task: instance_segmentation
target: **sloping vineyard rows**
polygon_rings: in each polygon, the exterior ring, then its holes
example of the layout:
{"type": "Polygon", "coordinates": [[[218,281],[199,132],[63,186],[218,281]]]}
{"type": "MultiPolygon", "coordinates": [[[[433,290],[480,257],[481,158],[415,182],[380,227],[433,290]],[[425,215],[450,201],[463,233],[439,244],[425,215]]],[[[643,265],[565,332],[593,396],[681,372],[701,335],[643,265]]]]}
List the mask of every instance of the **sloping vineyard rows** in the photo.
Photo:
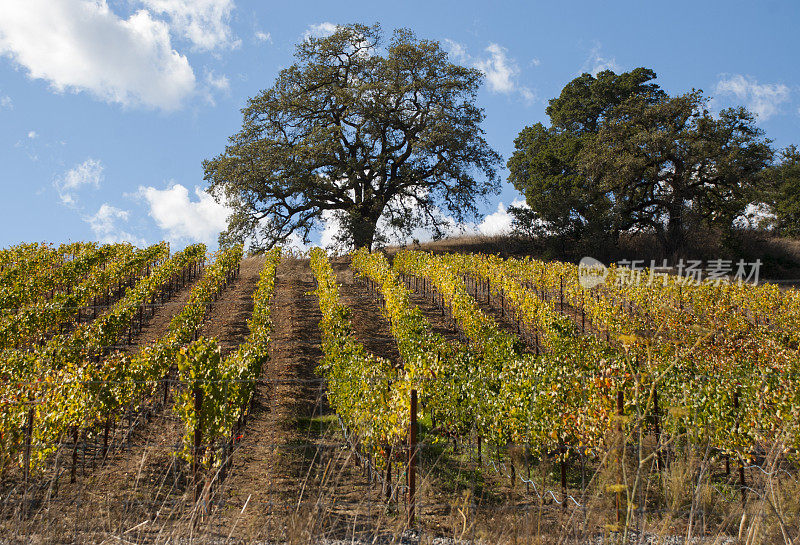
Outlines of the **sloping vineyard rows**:
{"type": "MultiPolygon", "coordinates": [[[[21,427],[6,416],[6,427],[0,431],[5,439],[4,464],[21,463],[26,476],[30,470],[43,469],[59,446],[70,445],[73,452],[72,480],[76,479],[76,458],[82,435],[85,442],[97,443],[100,437],[106,452],[110,432],[125,414],[137,413],[142,405],[151,405],[156,398],[167,400],[168,389],[174,389],[175,395],[172,409],[184,424],[184,434],[179,454],[193,465],[197,478],[201,469],[212,469],[229,460],[236,436],[240,434],[263,364],[267,361],[272,333],[271,301],[275,290],[276,269],[281,256],[280,247],[268,252],[253,297],[254,307],[248,323],[249,335],[228,357],[222,358],[217,340],[197,336],[209,309],[225,287],[238,276],[243,247],[237,246],[219,253],[190,291],[187,301],[171,321],[165,335],[154,344],[136,353],[113,353],[104,358],[103,354],[111,347],[94,342],[94,348],[73,353],[73,361],[40,362],[39,379],[31,383],[6,384],[6,395],[17,390],[16,422],[24,421],[21,427]]],[[[156,286],[153,277],[161,279],[161,291],[178,287],[173,284],[176,275],[189,282],[201,269],[193,264],[204,259],[204,247],[196,245],[177,255],[142,280],[156,286]],[[188,266],[194,273],[187,275],[182,273],[188,266]]],[[[111,309],[110,314],[122,314],[132,301],[158,297],[160,290],[140,290],[141,282],[111,309]]],[[[65,345],[78,351],[77,342],[86,338],[72,333],[65,345]]]]}
{"type": "Polygon", "coordinates": [[[93,429],[103,428],[103,435],[127,411],[135,411],[139,404],[147,403],[161,389],[166,400],[171,375],[183,347],[195,339],[209,309],[220,293],[237,276],[242,255],[242,246],[236,246],[217,255],[212,264],[206,267],[203,275],[192,288],[187,302],[171,320],[167,333],[152,346],[147,346],[136,354],[118,353],[112,355],[99,365],[88,366],[80,381],[75,381],[73,388],[64,392],[64,402],[73,407],[72,419],[63,424],[70,426],[73,431],[80,428],[93,429]]]}
{"type": "MultiPolygon", "coordinates": [[[[706,328],[719,329],[719,333],[735,336],[768,336],[795,349],[800,341],[800,290],[783,290],[775,284],[767,283],[758,284],[714,278],[699,282],[680,275],[659,274],[652,271],[642,272],[612,265],[608,268],[605,280],[597,290],[627,313],[626,320],[647,331],[653,319],[660,320],[668,314],[679,328],[687,323],[706,328]]],[[[548,268],[546,263],[531,259],[509,260],[521,278],[539,284],[553,281],[555,275],[564,277],[574,292],[578,286],[578,267],[572,264],[558,263],[548,268]]],[[[681,332],[672,336],[677,339],[681,332]]]]}
{"type": "MultiPolygon", "coordinates": [[[[688,443],[709,445],[716,453],[736,455],[742,462],[778,443],[789,457],[800,453],[800,333],[800,299],[796,291],[716,281],[693,285],[665,275],[630,283],[630,272],[611,266],[605,273],[605,282],[588,290],[581,283],[581,271],[576,265],[475,254],[438,255],[413,251],[399,252],[391,265],[383,254],[359,250],[350,255],[352,269],[382,301],[400,356],[399,366],[367,350],[355,337],[348,307],[341,302],[336,277],[324,250],[309,252],[320,306],[323,358],[317,370],[326,381],[328,401],[359,445],[381,466],[408,440],[412,389],[419,394],[421,415],[430,438],[473,437],[489,441],[498,451],[510,444],[526,445],[526,456],[575,453],[600,459],[623,432],[654,435],[648,447],[659,456],[688,443]],[[449,315],[462,338],[461,343],[438,334],[411,297],[414,290],[431,298],[449,315]],[[516,324],[516,334],[483,311],[479,300],[493,303],[516,324]]],[[[20,307],[0,317],[0,346],[7,347],[0,360],[0,464],[41,469],[68,437],[77,449],[79,434],[106,435],[120,419],[174,389],[173,410],[185,425],[179,454],[199,472],[227,464],[268,353],[272,332],[270,308],[280,250],[269,251],[254,295],[249,337],[232,354],[223,358],[216,340],[197,337],[210,306],[237,273],[243,250],[240,245],[219,253],[206,267],[204,245],[191,246],[168,260],[165,244],[138,251],[127,245],[78,245],[55,248],[42,245],[21,246],[0,252],[0,275],[7,279],[1,300],[20,307]],[[179,286],[193,280],[204,271],[160,341],[130,354],[113,349],[141,326],[145,315],[179,286]]]]}
{"type": "MultiPolygon", "coordinates": [[[[409,291],[382,255],[358,252],[353,256],[352,267],[374,282],[385,298],[386,311],[404,363],[407,385],[404,395],[412,388],[418,389],[434,431],[446,435],[463,436],[472,432],[499,446],[505,446],[509,441],[523,443],[531,447],[532,452],[562,451],[565,445],[584,446],[590,443],[599,446],[613,409],[607,407],[612,386],[610,380],[596,380],[591,359],[584,358],[584,365],[566,366],[563,361],[568,353],[526,354],[512,336],[500,330],[491,318],[482,313],[453,277],[440,270],[436,280],[451,286],[454,297],[452,312],[469,342],[465,345],[450,343],[435,335],[418,307],[411,304],[409,291]]],[[[407,405],[400,405],[395,410],[398,420],[407,413],[407,405]]]]}
{"type": "Polygon", "coordinates": [[[43,271],[47,271],[51,267],[56,267],[77,257],[84,249],[93,245],[93,243],[78,242],[62,244],[54,248],[52,245],[39,243],[23,244],[5,249],[0,252],[0,282],[4,285],[17,282],[28,277],[36,275],[43,271]]]}
{"type": "Polygon", "coordinates": [[[325,252],[316,248],[311,250],[311,267],[314,272],[317,285],[316,293],[318,297],[322,318],[320,325],[324,358],[318,368],[318,373],[326,379],[328,401],[348,428],[358,436],[363,449],[371,453],[382,451],[386,446],[403,440],[407,427],[409,381],[408,375],[395,368],[388,360],[370,353],[354,338],[349,309],[341,303],[335,274],[325,252]]]}
{"type": "Polygon", "coordinates": [[[177,354],[177,375],[181,388],[178,392],[173,408],[185,425],[181,455],[192,463],[196,470],[200,468],[209,469],[218,466],[228,460],[236,437],[242,428],[262,367],[267,362],[272,334],[271,302],[275,289],[276,271],[281,255],[281,248],[274,248],[268,252],[253,296],[254,308],[248,323],[249,335],[234,352],[223,358],[216,340],[201,337],[177,354]]]}
{"type": "MultiPolygon", "coordinates": [[[[149,274],[152,267],[156,266],[168,256],[168,247],[163,243],[141,250],[136,250],[129,245],[121,245],[110,248],[107,255],[112,261],[92,268],[85,277],[76,270],[71,288],[48,299],[42,299],[30,306],[19,310],[0,322],[0,348],[20,348],[33,347],[44,342],[55,334],[61,334],[71,322],[77,323],[97,317],[99,311],[108,307],[113,300],[122,296],[126,288],[132,287],[141,276],[149,274]]],[[[65,264],[62,269],[69,267],[65,264]]]]}
{"type": "MultiPolygon", "coordinates": [[[[797,386],[798,372],[796,352],[755,334],[732,336],[723,315],[717,316],[718,326],[713,330],[689,321],[678,332],[678,339],[674,340],[668,329],[675,326],[675,316],[656,303],[643,307],[648,301],[640,298],[639,312],[644,308],[653,334],[645,337],[643,328],[631,319],[630,307],[607,295],[618,289],[612,269],[607,289],[588,292],[579,286],[577,267],[565,264],[524,263],[479,255],[453,255],[434,257],[427,254],[411,253],[398,255],[397,266],[405,270],[424,270],[424,263],[439,263],[428,267],[428,273],[440,278],[449,267],[453,277],[466,274],[482,282],[489,281],[494,298],[507,301],[520,322],[545,337],[555,330],[594,346],[587,354],[590,360],[609,362],[609,353],[624,354],[623,366],[598,368],[594,380],[610,375],[615,381],[614,389],[624,392],[627,412],[637,412],[658,420],[661,428],[670,433],[687,434],[694,441],[708,441],[718,449],[748,457],[756,450],[777,441],[795,449],[798,445],[797,414],[798,401],[797,386]],[[574,320],[585,313],[601,332],[582,334],[574,320]],[[562,296],[573,310],[569,318],[560,312],[565,306],[562,296]],[[547,314],[558,316],[558,320],[541,320],[547,314]],[[659,399],[662,409],[660,413],[656,404],[659,399]]],[[[565,364],[572,367],[580,358],[566,350],[565,364]]]]}
{"type": "Polygon", "coordinates": [[[412,303],[410,291],[382,255],[358,251],[352,257],[352,267],[370,283],[381,294],[387,316],[403,362],[403,388],[397,397],[404,401],[396,407],[399,414],[395,417],[407,427],[408,402],[411,389],[418,391],[422,407],[432,428],[443,436],[463,436],[472,432],[500,443],[507,440],[513,427],[510,422],[496,411],[497,397],[492,395],[503,381],[505,371],[500,363],[504,354],[517,362],[523,359],[514,340],[496,328],[483,316],[474,316],[475,323],[480,323],[483,328],[485,342],[468,345],[447,340],[435,332],[419,307],[412,303]]]}
{"type": "MultiPolygon", "coordinates": [[[[418,389],[428,416],[434,421],[437,413],[449,421],[435,430],[458,434],[471,429],[500,446],[512,441],[526,445],[533,452],[550,452],[578,448],[584,453],[603,453],[616,430],[641,426],[656,434],[657,448],[677,436],[747,458],[774,442],[797,449],[798,393],[795,374],[761,361],[728,351],[711,361],[704,347],[707,337],[697,334],[685,342],[662,347],[657,342],[645,343],[633,332],[584,330],[564,308],[578,300],[557,267],[560,288],[564,286],[566,303],[545,294],[553,291],[552,274],[547,274],[550,284],[538,286],[520,280],[516,264],[485,256],[437,256],[416,252],[402,252],[395,257],[393,272],[382,255],[359,251],[352,255],[352,267],[380,290],[403,362],[403,369],[396,370],[370,355],[353,339],[347,309],[340,304],[333,274],[322,252],[315,251],[312,260],[319,284],[325,362],[322,371],[332,386],[334,407],[368,450],[377,451],[402,440],[409,389],[418,389]],[[466,351],[433,335],[418,309],[412,306],[397,274],[407,275],[407,285],[435,292],[468,341],[466,351]],[[487,287],[540,341],[538,355],[522,352],[515,337],[502,331],[490,317],[481,312],[467,286],[465,276],[476,286],[489,280],[487,287]]],[[[618,302],[604,300],[604,293],[581,293],[591,321],[607,327],[611,321],[600,314],[603,304],[614,317],[618,302]]]]}
{"type": "MultiPolygon", "coordinates": [[[[564,263],[547,263],[529,259],[509,259],[502,264],[504,273],[545,299],[562,298],[575,313],[579,313],[610,341],[629,340],[649,340],[654,345],[671,347],[701,342],[701,346],[724,353],[734,344],[739,352],[745,353],[755,344],[761,345],[761,351],[780,353],[784,347],[796,350],[798,343],[792,338],[796,334],[793,325],[799,318],[800,306],[796,290],[781,290],[773,285],[753,286],[745,283],[722,281],[695,283],[688,282],[675,275],[648,275],[632,280],[630,270],[613,266],[608,269],[605,281],[589,292],[580,285],[578,266],[564,263]]],[[[498,260],[489,256],[464,256],[457,258],[463,263],[483,261],[482,267],[493,267],[498,260]]]]}
{"type": "Polygon", "coordinates": [[[92,243],[88,243],[76,254],[73,259],[65,261],[62,256],[52,251],[53,261],[47,264],[40,264],[34,273],[23,276],[16,281],[3,283],[0,289],[0,306],[3,310],[3,315],[12,314],[23,307],[37,301],[71,289],[77,279],[84,277],[91,270],[102,265],[111,258],[123,247],[130,245],[118,244],[99,245],[92,243]]]}
{"type": "MultiPolygon", "coordinates": [[[[584,447],[601,447],[614,410],[613,401],[618,381],[613,381],[613,369],[624,367],[624,362],[611,351],[587,338],[582,338],[572,334],[573,330],[561,317],[536,305],[534,314],[541,323],[554,325],[544,333],[546,350],[538,354],[524,353],[517,337],[501,330],[494,319],[482,312],[457,271],[427,254],[402,253],[395,257],[394,268],[397,273],[416,277],[408,283],[420,287],[425,281],[426,289],[437,293],[468,341],[468,349],[473,355],[473,369],[447,369],[444,374],[451,381],[458,377],[462,398],[471,408],[472,421],[463,422],[463,428],[470,428],[500,446],[511,442],[524,444],[536,452],[562,450],[565,446],[584,447]]],[[[438,380],[428,387],[438,388],[438,380]]]]}
{"type": "Polygon", "coordinates": [[[450,341],[435,332],[419,307],[411,303],[411,294],[382,255],[359,251],[352,255],[351,267],[370,283],[373,289],[380,293],[391,328],[392,334],[397,344],[403,364],[404,388],[402,392],[403,403],[399,408],[404,429],[408,424],[408,405],[409,393],[412,388],[417,390],[422,406],[430,419],[431,426],[447,434],[456,435],[467,434],[477,421],[480,425],[490,426],[489,422],[482,419],[486,413],[476,409],[476,405],[484,402],[486,398],[481,396],[480,390],[470,389],[467,382],[474,379],[475,383],[486,383],[491,377],[480,375],[484,370],[478,357],[459,343],[450,341]]]}
{"type": "Polygon", "coordinates": [[[166,335],[154,345],[147,347],[133,355],[118,353],[95,365],[88,365],[76,374],[62,375],[51,382],[66,386],[55,389],[57,395],[50,395],[41,410],[46,414],[56,414],[59,418],[54,426],[40,428],[42,434],[49,432],[49,436],[38,437],[41,444],[46,445],[69,430],[74,434],[82,428],[105,431],[121,418],[126,410],[135,411],[139,403],[145,403],[154,396],[160,387],[167,388],[169,376],[182,347],[195,339],[209,309],[221,292],[237,276],[242,255],[242,246],[236,246],[217,255],[212,264],[205,267],[203,275],[192,288],[188,300],[179,313],[172,318],[166,335]]]}
{"type": "MultiPolygon", "coordinates": [[[[42,348],[26,351],[5,351],[2,358],[2,394],[0,401],[4,407],[0,424],[0,436],[2,443],[3,463],[18,461],[21,455],[27,458],[31,451],[35,454],[34,464],[41,462],[60,441],[65,429],[80,422],[84,406],[66,401],[74,397],[74,392],[93,379],[92,371],[102,367],[102,359],[124,334],[130,336],[134,328],[141,325],[146,306],[150,304],[167,289],[172,289],[178,281],[199,274],[205,257],[205,245],[192,245],[159,265],[133,287],[127,288],[123,297],[106,312],[89,323],[80,324],[71,334],[53,337],[42,348]],[[37,447],[32,451],[31,442],[37,447]]],[[[26,458],[24,465],[29,466],[26,458]]]]}

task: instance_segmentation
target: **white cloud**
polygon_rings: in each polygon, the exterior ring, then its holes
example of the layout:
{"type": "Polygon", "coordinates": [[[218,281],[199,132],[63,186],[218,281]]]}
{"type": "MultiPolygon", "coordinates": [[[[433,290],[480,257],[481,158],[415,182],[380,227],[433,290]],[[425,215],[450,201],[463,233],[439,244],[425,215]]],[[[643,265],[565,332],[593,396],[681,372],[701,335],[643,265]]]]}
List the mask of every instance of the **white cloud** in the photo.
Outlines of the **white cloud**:
{"type": "Polygon", "coordinates": [[[336,239],[343,231],[340,223],[336,217],[334,211],[322,211],[322,220],[325,225],[321,234],[319,245],[324,248],[331,248],[335,245],[336,239]]]}
{"type": "MultiPolygon", "coordinates": [[[[495,212],[484,217],[483,221],[477,226],[477,230],[480,234],[491,236],[496,235],[505,234],[511,231],[513,218],[502,202],[499,202],[495,212]]],[[[519,204],[516,200],[513,204],[517,205],[519,204]]]]}
{"type": "Polygon", "coordinates": [[[530,64],[532,66],[537,66],[537,67],[541,65],[541,60],[538,58],[535,57],[531,59],[530,64]]]}
{"type": "Polygon", "coordinates": [[[445,38],[443,41],[448,52],[451,58],[456,62],[464,64],[469,64],[471,59],[467,51],[466,47],[462,44],[453,40],[445,38]]]}
{"type": "Polygon", "coordinates": [[[716,84],[716,92],[721,95],[733,95],[739,100],[743,102],[748,109],[758,115],[760,120],[766,120],[778,113],[780,104],[788,101],[790,93],[789,87],[783,84],[760,84],[753,77],[734,74],[723,78],[716,84]]]}
{"type": "MultiPolygon", "coordinates": [[[[468,234],[466,235],[475,234],[490,236],[509,234],[513,228],[513,216],[508,210],[503,202],[499,202],[496,209],[493,213],[486,215],[481,222],[477,224],[469,222],[461,224],[456,224],[453,220],[450,230],[450,235],[468,234]]],[[[528,208],[527,204],[524,200],[518,199],[513,199],[511,206],[519,208],[528,208]]]]}
{"type": "Polygon", "coordinates": [[[177,109],[194,90],[195,77],[187,58],[172,49],[168,26],[165,22],[154,19],[147,10],[139,10],[124,20],[110,10],[106,0],[27,0],[23,2],[0,2],[0,54],[6,54],[27,70],[30,78],[47,80],[56,91],[87,91],[105,101],[126,106],[139,105],[167,110],[177,109]]]}
{"type": "Polygon", "coordinates": [[[32,131],[29,131],[27,135],[29,139],[34,139],[38,137],[38,135],[35,131],[31,130],[32,131]]]}
{"type": "MultiPolygon", "coordinates": [[[[508,210],[503,202],[499,202],[496,209],[493,213],[484,216],[483,220],[477,224],[470,222],[459,224],[450,217],[446,218],[450,224],[447,230],[448,236],[471,235],[475,235],[494,236],[508,234],[513,230],[513,216],[508,210]]],[[[517,207],[527,208],[528,206],[524,200],[514,199],[510,206],[517,207]]]]}
{"type": "MultiPolygon", "coordinates": [[[[415,227],[408,237],[398,235],[396,231],[392,229],[386,216],[378,220],[377,230],[386,240],[387,244],[407,244],[414,240],[421,241],[427,241],[432,239],[431,229],[422,227],[415,227]]],[[[332,250],[340,250],[338,239],[345,233],[335,211],[323,211],[322,216],[323,228],[320,234],[319,246],[332,250]]],[[[447,235],[455,235],[462,232],[451,217],[443,215],[439,209],[434,212],[444,223],[443,230],[447,235]]]]}
{"type": "Polygon", "coordinates": [[[520,87],[519,92],[523,98],[525,102],[529,105],[536,101],[538,97],[536,93],[527,87],[520,87]]]}
{"type": "Polygon", "coordinates": [[[506,48],[496,43],[490,43],[484,50],[489,56],[477,58],[471,56],[464,45],[449,39],[444,39],[445,47],[452,59],[456,62],[476,68],[483,72],[488,83],[491,92],[506,94],[519,93],[526,103],[532,103],[536,98],[535,92],[526,86],[519,85],[517,81],[520,70],[515,60],[508,57],[506,48]]]}
{"type": "MultiPolygon", "coordinates": [[[[513,216],[508,210],[503,202],[499,202],[495,211],[485,216],[481,222],[477,223],[472,222],[458,223],[450,216],[445,215],[440,209],[437,214],[443,222],[442,230],[445,236],[451,237],[475,235],[492,236],[510,234],[513,228],[513,216]]],[[[389,236],[389,244],[407,244],[415,240],[422,242],[432,240],[432,233],[430,229],[416,228],[408,239],[401,239],[395,236],[389,236]]],[[[327,222],[325,232],[330,231],[329,240],[331,240],[339,228],[335,223],[327,222]]],[[[528,204],[524,200],[514,199],[511,205],[515,207],[527,208],[528,204]]],[[[382,221],[379,225],[379,230],[387,228],[386,222],[382,221]]]]}
{"type": "Polygon", "coordinates": [[[227,220],[230,210],[225,206],[216,202],[212,196],[204,191],[199,187],[195,187],[194,192],[198,200],[192,201],[187,188],[180,184],[176,184],[164,190],[160,190],[153,187],[139,186],[138,195],[146,201],[149,207],[149,214],[155,221],[159,228],[166,232],[167,238],[176,241],[196,241],[206,243],[210,245],[215,243],[220,232],[227,228],[227,220]]]}
{"type": "Polygon", "coordinates": [[[215,89],[226,93],[230,91],[230,82],[228,77],[224,74],[220,75],[216,75],[213,71],[207,71],[205,77],[206,83],[215,89]]]}
{"type": "Polygon", "coordinates": [[[103,179],[103,172],[104,168],[101,161],[89,158],[82,163],[67,171],[62,177],[58,178],[54,181],[54,185],[59,195],[61,202],[66,205],[73,206],[77,204],[77,193],[83,186],[92,186],[98,190],[103,179]]]}
{"type": "Polygon", "coordinates": [[[734,226],[741,228],[756,229],[771,229],[775,224],[777,217],[772,208],[767,203],[754,202],[748,204],[742,214],[733,221],[734,226]]]}
{"type": "Polygon", "coordinates": [[[212,106],[216,106],[215,94],[219,94],[230,95],[230,80],[225,74],[216,75],[213,70],[205,69],[205,77],[204,75],[205,85],[201,92],[207,103],[212,106]]]}
{"type": "Polygon", "coordinates": [[[13,108],[13,102],[11,98],[10,97],[6,95],[2,95],[1,97],[0,95],[0,110],[5,109],[12,110],[13,108]]]}
{"type": "Polygon", "coordinates": [[[321,23],[309,25],[308,29],[303,33],[303,39],[306,40],[310,38],[323,38],[332,35],[336,30],[338,25],[330,22],[323,22],[321,23]]]}
{"type": "Polygon", "coordinates": [[[129,242],[141,246],[146,245],[146,241],[143,239],[123,230],[118,224],[123,222],[127,222],[129,218],[129,212],[104,203],[95,214],[84,218],[84,221],[90,225],[95,237],[99,242],[104,243],[129,242]]]}
{"type": "Polygon", "coordinates": [[[258,31],[255,33],[255,37],[258,41],[263,42],[272,43],[272,40],[271,33],[268,32],[258,31]]]}
{"type": "Polygon", "coordinates": [[[181,37],[192,42],[194,49],[201,51],[210,51],[220,48],[236,49],[242,42],[233,36],[229,23],[231,13],[235,6],[233,0],[140,0],[144,5],[155,13],[169,17],[172,30],[181,37]]]}
{"type": "Polygon", "coordinates": [[[283,249],[290,250],[296,252],[305,252],[309,250],[314,245],[304,243],[301,237],[298,233],[294,232],[288,236],[286,241],[282,245],[283,249]]]}
{"type": "Polygon", "coordinates": [[[592,49],[582,68],[582,72],[588,72],[595,77],[602,71],[606,70],[610,70],[617,74],[621,73],[623,70],[614,57],[605,57],[601,55],[601,45],[597,44],[592,49]]]}
{"type": "Polygon", "coordinates": [[[507,57],[507,49],[495,43],[490,43],[485,50],[489,54],[488,58],[480,59],[476,60],[474,65],[485,74],[490,88],[494,92],[505,93],[509,93],[515,90],[515,84],[514,79],[519,75],[519,69],[515,62],[507,57]]]}

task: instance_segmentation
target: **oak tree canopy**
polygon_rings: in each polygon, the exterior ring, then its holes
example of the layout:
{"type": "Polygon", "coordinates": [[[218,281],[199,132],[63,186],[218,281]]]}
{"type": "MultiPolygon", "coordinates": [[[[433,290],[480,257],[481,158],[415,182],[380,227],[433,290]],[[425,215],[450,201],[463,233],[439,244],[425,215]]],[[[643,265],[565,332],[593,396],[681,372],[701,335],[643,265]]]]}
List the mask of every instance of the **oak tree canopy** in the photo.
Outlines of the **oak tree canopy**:
{"type": "Polygon", "coordinates": [[[607,237],[614,239],[624,232],[650,232],[657,238],[666,256],[678,255],[685,250],[687,232],[695,226],[715,226],[728,229],[760,192],[759,174],[772,158],[770,142],[756,125],[754,116],[743,108],[727,108],[714,115],[707,110],[708,101],[699,90],[671,97],[653,82],[657,74],[645,67],[617,75],[608,69],[594,76],[585,73],[568,83],[557,97],[551,100],[546,111],[552,122],[549,128],[539,122],[523,129],[515,141],[515,150],[508,163],[510,183],[525,194],[529,209],[515,211],[521,220],[563,236],[589,239],[607,237]]]}
{"type": "Polygon", "coordinates": [[[496,169],[502,159],[486,142],[480,125],[485,115],[474,101],[483,77],[481,71],[453,64],[437,41],[419,40],[410,30],[396,30],[385,46],[380,26],[349,25],[339,26],[330,37],[306,39],[296,47],[296,63],[282,71],[273,85],[247,101],[241,130],[230,138],[224,153],[203,163],[209,193],[233,208],[226,231],[220,235],[221,243],[249,240],[255,250],[286,241],[293,232],[307,241],[310,233],[332,214],[342,226],[344,242],[351,246],[370,248],[379,236],[378,222],[403,235],[424,224],[440,235],[445,224],[444,210],[458,222],[476,215],[476,201],[498,189],[496,169]]]}

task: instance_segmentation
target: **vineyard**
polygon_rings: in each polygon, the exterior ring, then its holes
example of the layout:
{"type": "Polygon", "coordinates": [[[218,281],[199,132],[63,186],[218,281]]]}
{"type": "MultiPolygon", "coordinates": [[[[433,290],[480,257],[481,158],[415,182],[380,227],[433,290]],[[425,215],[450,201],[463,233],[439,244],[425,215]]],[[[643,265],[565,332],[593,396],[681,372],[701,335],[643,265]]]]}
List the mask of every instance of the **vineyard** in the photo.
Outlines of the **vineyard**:
{"type": "Polygon", "coordinates": [[[335,538],[357,543],[422,542],[436,536],[458,542],[587,543],[666,538],[706,543],[795,543],[800,535],[800,291],[723,279],[691,282],[680,276],[646,271],[632,281],[629,268],[611,266],[589,286],[579,265],[471,253],[367,252],[332,257],[319,248],[302,255],[279,249],[246,258],[240,245],[210,255],[202,244],[173,253],[166,243],[140,249],[127,244],[25,244],[0,251],[0,495],[0,530],[9,542],[92,542],[159,543],[182,539],[305,543],[335,538]]]}

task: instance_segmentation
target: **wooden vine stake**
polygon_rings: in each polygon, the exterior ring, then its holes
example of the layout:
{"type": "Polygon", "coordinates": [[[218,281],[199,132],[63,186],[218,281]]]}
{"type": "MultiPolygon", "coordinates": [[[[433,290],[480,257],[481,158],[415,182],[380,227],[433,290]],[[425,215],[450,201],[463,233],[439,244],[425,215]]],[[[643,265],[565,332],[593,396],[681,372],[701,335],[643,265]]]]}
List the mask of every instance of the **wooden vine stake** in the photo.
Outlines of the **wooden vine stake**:
{"type": "Polygon", "coordinates": [[[103,443],[102,456],[103,460],[107,456],[108,450],[109,435],[111,423],[111,418],[109,414],[106,417],[103,436],[103,443]]]}
{"type": "MultiPolygon", "coordinates": [[[[744,467],[742,456],[737,454],[741,495],[742,511],[742,517],[740,523],[738,535],[739,540],[742,540],[743,536],[743,532],[747,521],[747,515],[746,506],[747,494],[744,467]]],[[[735,429],[738,435],[739,429],[739,394],[737,389],[733,396],[733,402],[735,414],[735,429]]]]}
{"type": "MultiPolygon", "coordinates": [[[[746,505],[747,493],[744,466],[741,456],[739,456],[739,473],[741,492],[742,507],[744,511],[746,505]]],[[[738,391],[734,391],[733,402],[736,415],[736,429],[738,434],[739,426],[739,419],[738,415],[739,411],[739,396],[738,391]]]]}
{"type": "Polygon", "coordinates": [[[34,409],[32,405],[28,412],[25,432],[24,459],[24,481],[27,483],[30,473],[30,468],[31,448],[34,419],[34,409]]]}
{"type": "Polygon", "coordinates": [[[660,418],[658,400],[658,389],[653,389],[653,402],[654,422],[656,446],[656,458],[657,470],[662,471],[664,468],[664,462],[661,447],[661,441],[660,418]]]}
{"type": "Polygon", "coordinates": [[[585,306],[584,297],[584,293],[585,292],[581,291],[581,323],[582,333],[586,334],[585,306]]]}
{"type": "Polygon", "coordinates": [[[197,424],[194,433],[194,439],[192,463],[192,469],[193,481],[195,485],[194,501],[197,502],[200,496],[202,485],[199,475],[201,451],[202,445],[202,430],[200,417],[202,408],[203,397],[203,393],[199,386],[195,386],[193,390],[194,404],[194,409],[197,420],[197,424]]]}
{"type": "Polygon", "coordinates": [[[567,495],[567,482],[566,469],[568,450],[567,452],[566,444],[562,441],[560,447],[560,464],[562,496],[562,508],[565,509],[567,505],[566,499],[567,495]]]}
{"type": "Polygon", "coordinates": [[[391,474],[392,450],[391,445],[387,445],[386,450],[386,462],[385,487],[385,495],[386,501],[390,501],[392,494],[391,478],[392,472],[391,474]]]}
{"type": "Polygon", "coordinates": [[[415,517],[416,484],[417,446],[417,389],[411,389],[410,412],[409,445],[408,495],[408,527],[412,527],[414,523],[415,517]]]}
{"type": "Polygon", "coordinates": [[[167,406],[169,391],[169,380],[171,371],[170,367],[165,374],[163,381],[163,406],[167,406]]]}
{"type": "Polygon", "coordinates": [[[73,443],[72,462],[70,478],[70,483],[75,483],[76,481],[77,464],[78,458],[79,429],[77,425],[73,427],[73,443]]]}
{"type": "Polygon", "coordinates": [[[617,408],[617,417],[618,419],[617,430],[619,437],[619,442],[617,454],[619,465],[619,483],[610,487],[616,493],[616,526],[618,530],[622,521],[622,514],[623,510],[621,498],[622,492],[627,490],[624,484],[622,484],[623,478],[624,451],[625,445],[623,416],[624,418],[624,392],[621,386],[617,392],[617,398],[616,402],[617,408]]]}

